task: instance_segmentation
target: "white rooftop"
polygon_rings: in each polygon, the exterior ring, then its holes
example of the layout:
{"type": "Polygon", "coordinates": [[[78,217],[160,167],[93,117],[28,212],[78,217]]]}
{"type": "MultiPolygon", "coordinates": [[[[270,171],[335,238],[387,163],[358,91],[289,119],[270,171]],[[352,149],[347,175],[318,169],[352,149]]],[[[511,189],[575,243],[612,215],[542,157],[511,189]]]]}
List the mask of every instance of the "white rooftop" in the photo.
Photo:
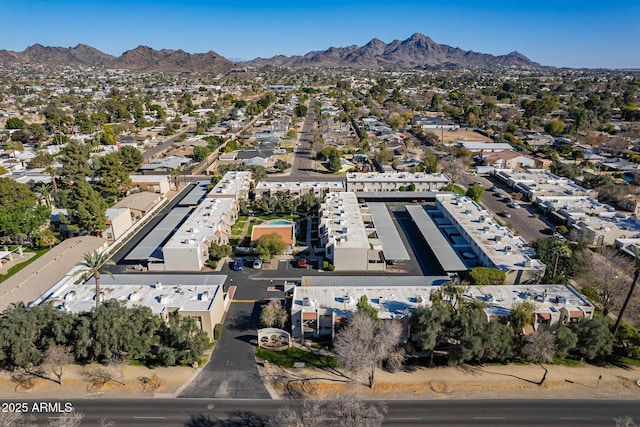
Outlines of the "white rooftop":
{"type": "Polygon", "coordinates": [[[294,182],[282,182],[260,181],[256,187],[256,192],[260,192],[260,190],[280,191],[280,190],[284,191],[288,190],[291,191],[303,189],[326,189],[338,191],[345,189],[345,183],[342,181],[316,181],[294,182]]]}
{"type": "Polygon", "coordinates": [[[350,192],[334,192],[326,194],[325,201],[321,204],[321,213],[320,220],[321,224],[325,225],[328,231],[328,237],[330,241],[334,241],[336,247],[347,248],[369,248],[368,238],[357,198],[355,194],[350,192]]]}
{"type": "MultiPolygon", "coordinates": [[[[159,314],[170,308],[178,308],[183,311],[208,311],[218,292],[223,292],[222,286],[226,279],[226,275],[209,275],[205,274],[191,275],[140,274],[118,274],[112,278],[107,275],[101,275],[102,302],[112,299],[116,299],[128,306],[140,305],[151,308],[154,313],[159,314]]],[[[46,301],[52,301],[57,308],[68,310],[72,312],[88,312],[95,308],[95,282],[93,278],[80,285],[70,284],[57,289],[46,301]]]]}
{"type": "Polygon", "coordinates": [[[532,258],[536,255],[534,250],[527,246],[527,242],[521,236],[515,236],[509,228],[499,225],[493,218],[493,214],[481,207],[470,198],[453,194],[438,194],[436,198],[436,204],[439,209],[447,212],[476,244],[480,249],[491,261],[496,267],[505,271],[520,270],[541,270],[545,266],[540,260],[532,258]]]}
{"type": "MultiPolygon", "coordinates": [[[[320,311],[325,314],[331,311],[337,316],[352,316],[357,310],[356,304],[363,295],[367,297],[369,303],[378,310],[379,318],[388,318],[402,317],[421,306],[431,306],[430,293],[439,290],[440,286],[387,286],[383,287],[353,286],[304,286],[293,288],[292,312],[303,311],[320,311]]],[[[593,313],[594,308],[585,298],[569,285],[540,285],[490,286],[470,286],[464,295],[467,299],[484,302],[484,312],[491,318],[509,316],[513,305],[528,299],[536,305],[536,313],[552,313],[564,308],[571,312],[593,313]]]]}
{"type": "Polygon", "coordinates": [[[236,199],[230,198],[221,198],[217,199],[207,199],[197,206],[191,214],[164,246],[164,248],[171,248],[191,246],[196,246],[205,242],[214,240],[214,236],[222,229],[221,224],[227,217],[227,213],[230,213],[237,203],[236,199]]]}
{"type": "Polygon", "coordinates": [[[435,173],[437,174],[429,174],[420,172],[416,173],[403,172],[395,173],[381,173],[371,172],[363,173],[351,172],[346,174],[346,178],[348,182],[406,182],[410,183],[421,182],[441,182],[448,183],[449,179],[446,175],[435,173]]]}
{"type": "Polygon", "coordinates": [[[251,172],[247,171],[230,171],[223,176],[222,180],[217,183],[207,196],[208,198],[225,197],[234,197],[241,191],[250,191],[251,172]]]}
{"type": "Polygon", "coordinates": [[[316,309],[324,311],[333,311],[336,316],[352,316],[357,310],[356,304],[362,296],[366,295],[370,304],[379,311],[378,316],[383,319],[398,317],[403,317],[420,306],[428,305],[432,286],[416,287],[411,286],[389,287],[381,287],[351,286],[346,287],[328,286],[309,286],[307,287],[295,287],[293,293],[292,312],[301,311],[315,311],[316,309]]]}

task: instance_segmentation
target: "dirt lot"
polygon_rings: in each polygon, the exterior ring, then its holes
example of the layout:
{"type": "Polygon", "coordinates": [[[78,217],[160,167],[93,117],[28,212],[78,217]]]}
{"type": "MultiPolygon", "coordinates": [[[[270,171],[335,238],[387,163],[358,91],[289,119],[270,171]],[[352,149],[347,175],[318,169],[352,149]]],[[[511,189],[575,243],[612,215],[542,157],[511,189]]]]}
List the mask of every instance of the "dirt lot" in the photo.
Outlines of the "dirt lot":
{"type": "Polygon", "coordinates": [[[285,399],[295,397],[329,398],[343,392],[355,393],[366,399],[423,399],[516,398],[573,399],[577,398],[596,399],[639,399],[640,387],[635,383],[640,377],[640,370],[611,367],[598,367],[590,366],[578,367],[525,365],[509,365],[505,366],[473,366],[426,368],[422,367],[412,370],[393,373],[377,370],[375,376],[375,385],[372,390],[366,384],[365,375],[344,375],[320,370],[300,369],[284,369],[277,367],[261,367],[260,371],[273,398],[285,399]]]}
{"type": "MultiPolygon", "coordinates": [[[[444,144],[451,144],[463,141],[474,141],[493,142],[493,140],[477,132],[470,130],[461,129],[454,131],[444,131],[444,144]]],[[[442,139],[443,135],[441,130],[434,131],[438,137],[442,139]]]]}

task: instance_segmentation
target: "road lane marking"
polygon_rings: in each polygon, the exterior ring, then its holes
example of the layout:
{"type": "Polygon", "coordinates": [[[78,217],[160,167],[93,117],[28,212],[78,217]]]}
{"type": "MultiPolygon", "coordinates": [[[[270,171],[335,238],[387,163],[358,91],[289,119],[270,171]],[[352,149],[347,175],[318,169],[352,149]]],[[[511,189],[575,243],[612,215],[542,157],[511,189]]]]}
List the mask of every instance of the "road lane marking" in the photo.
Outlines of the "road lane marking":
{"type": "Polygon", "coordinates": [[[562,420],[591,420],[591,418],[587,417],[560,417],[557,419],[562,420]]]}
{"type": "Polygon", "coordinates": [[[475,420],[502,420],[506,419],[506,417],[474,417],[475,420]]]}
{"type": "Polygon", "coordinates": [[[165,419],[168,417],[162,416],[135,416],[134,419],[165,419]]]}
{"type": "Polygon", "coordinates": [[[256,300],[243,300],[235,299],[230,302],[235,303],[254,303],[258,301],[256,300]]]}
{"type": "Polygon", "coordinates": [[[389,417],[389,420],[420,420],[423,418],[419,417],[389,417]]]}

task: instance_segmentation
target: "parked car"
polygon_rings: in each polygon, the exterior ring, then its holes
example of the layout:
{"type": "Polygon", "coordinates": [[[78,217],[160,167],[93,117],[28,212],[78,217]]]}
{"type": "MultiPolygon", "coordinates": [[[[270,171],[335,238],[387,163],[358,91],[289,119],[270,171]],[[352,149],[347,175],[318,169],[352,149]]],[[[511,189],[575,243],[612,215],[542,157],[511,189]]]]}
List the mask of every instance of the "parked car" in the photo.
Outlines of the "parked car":
{"type": "Polygon", "coordinates": [[[260,258],[256,258],[253,263],[253,269],[261,269],[262,267],[262,260],[260,258]]]}
{"type": "Polygon", "coordinates": [[[511,202],[510,204],[509,202],[507,206],[514,209],[518,209],[522,207],[517,203],[515,202],[511,202]]]}
{"type": "Polygon", "coordinates": [[[237,257],[233,265],[233,270],[238,271],[242,270],[243,268],[243,262],[244,262],[242,257],[237,257]]]}
{"type": "Polygon", "coordinates": [[[488,191],[494,192],[498,191],[498,187],[494,185],[488,189],[490,190],[488,191]]]}
{"type": "Polygon", "coordinates": [[[308,263],[306,258],[305,257],[301,257],[299,258],[298,258],[296,263],[297,267],[302,268],[306,267],[308,263]]]}
{"type": "Polygon", "coordinates": [[[512,201],[510,197],[505,197],[501,200],[506,203],[511,203],[512,201]]]}
{"type": "Polygon", "coordinates": [[[510,212],[505,210],[500,213],[500,215],[506,218],[510,218],[511,217],[511,213],[510,212]]]}

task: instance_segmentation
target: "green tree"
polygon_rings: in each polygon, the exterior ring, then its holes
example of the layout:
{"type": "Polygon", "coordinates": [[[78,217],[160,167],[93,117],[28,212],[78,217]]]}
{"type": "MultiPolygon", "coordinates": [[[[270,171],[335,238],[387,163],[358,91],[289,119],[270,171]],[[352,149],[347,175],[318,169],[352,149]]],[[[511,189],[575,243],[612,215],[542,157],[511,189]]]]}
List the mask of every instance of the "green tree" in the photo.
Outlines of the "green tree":
{"type": "Polygon", "coordinates": [[[232,247],[228,244],[220,245],[216,243],[211,243],[209,251],[209,258],[216,261],[231,255],[232,251],[232,247]]]}
{"type": "Polygon", "coordinates": [[[105,200],[98,192],[94,190],[90,184],[84,181],[77,181],[70,189],[70,193],[67,202],[67,206],[74,221],[72,228],[78,231],[87,231],[91,233],[95,233],[106,229],[106,214],[107,204],[105,200]]]}
{"type": "Polygon", "coordinates": [[[443,304],[435,303],[428,307],[420,307],[413,312],[412,317],[412,332],[418,336],[418,344],[421,349],[430,353],[430,365],[433,366],[434,351],[436,346],[442,343],[444,334],[444,330],[451,318],[451,314],[443,304]]]}
{"type": "Polygon", "coordinates": [[[483,186],[476,184],[472,184],[474,185],[469,186],[465,194],[468,198],[469,197],[477,203],[479,203],[483,196],[485,192],[485,188],[483,186]]]}
{"type": "Polygon", "coordinates": [[[291,164],[281,159],[278,159],[273,166],[281,172],[283,172],[287,169],[291,167],[291,164]]]}
{"type": "Polygon", "coordinates": [[[515,333],[523,335],[526,327],[529,326],[533,327],[537,308],[534,302],[527,300],[522,300],[524,301],[514,303],[512,307],[510,315],[511,325],[515,333]]]}
{"type": "Polygon", "coordinates": [[[209,154],[210,154],[210,150],[208,147],[204,146],[195,146],[193,150],[193,158],[196,162],[200,162],[206,159],[209,154]]]}
{"type": "Polygon", "coordinates": [[[378,314],[378,310],[370,304],[366,295],[362,295],[356,305],[358,312],[363,313],[369,316],[372,320],[376,321],[380,321],[378,314]]]}
{"type": "Polygon", "coordinates": [[[207,348],[210,341],[207,334],[202,330],[198,326],[195,319],[191,317],[172,316],[167,323],[163,322],[158,333],[160,339],[159,346],[171,349],[176,363],[190,365],[197,362],[207,348]]]}
{"type": "Polygon", "coordinates": [[[432,174],[437,172],[437,165],[438,159],[437,155],[429,151],[427,151],[423,154],[422,159],[424,167],[424,172],[429,173],[427,174],[432,174]]]}
{"type": "Polygon", "coordinates": [[[85,253],[83,257],[83,261],[77,265],[94,277],[95,281],[95,293],[96,311],[99,307],[101,298],[100,283],[101,273],[106,272],[109,276],[113,277],[112,273],[105,268],[107,267],[115,265],[107,253],[95,249],[93,252],[85,253]]]}
{"type": "Polygon", "coordinates": [[[504,271],[497,269],[485,267],[474,267],[467,275],[467,280],[473,285],[483,286],[496,285],[504,285],[506,280],[506,274],[504,271]]]}
{"type": "Polygon", "coordinates": [[[112,126],[108,125],[104,125],[102,128],[102,132],[100,134],[99,138],[99,142],[104,145],[113,145],[117,144],[116,135],[112,126]]]}
{"type": "Polygon", "coordinates": [[[15,117],[10,117],[12,118],[8,118],[5,124],[5,129],[24,129],[26,126],[26,122],[23,120],[19,118],[15,117]]]}
{"type": "Polygon", "coordinates": [[[125,194],[130,189],[132,184],[129,172],[125,168],[122,162],[119,154],[116,152],[105,155],[101,158],[99,163],[98,176],[95,185],[103,197],[108,201],[112,201],[116,198],[125,194]]]}
{"type": "Polygon", "coordinates": [[[336,151],[337,152],[332,152],[329,158],[327,169],[330,171],[334,173],[340,171],[342,168],[342,166],[339,153],[336,151]]]}
{"type": "Polygon", "coordinates": [[[0,177],[0,236],[15,241],[18,235],[24,235],[28,237],[32,245],[32,240],[35,235],[49,220],[51,213],[51,209],[48,205],[39,203],[37,196],[30,190],[28,185],[19,183],[9,178],[0,177]]]}
{"type": "Polygon", "coordinates": [[[578,339],[576,350],[581,356],[587,360],[593,360],[597,358],[604,358],[612,353],[613,347],[613,336],[607,324],[599,317],[595,317],[591,319],[583,319],[570,325],[571,330],[575,333],[578,339]]]}
{"type": "Polygon", "coordinates": [[[578,338],[576,334],[569,328],[564,326],[560,326],[556,332],[555,336],[556,356],[561,358],[565,358],[569,355],[569,351],[574,349],[578,343],[578,338]]]}
{"type": "Polygon", "coordinates": [[[551,120],[545,124],[545,131],[549,133],[554,135],[558,135],[564,133],[565,125],[564,127],[564,122],[560,120],[554,119],[555,120],[551,120]]]}
{"type": "Polygon", "coordinates": [[[255,245],[260,257],[265,260],[269,260],[275,256],[275,255],[283,253],[287,247],[287,245],[279,234],[275,233],[271,233],[262,236],[257,240],[255,245]]]}
{"type": "Polygon", "coordinates": [[[392,162],[393,158],[394,157],[392,152],[386,149],[382,149],[376,156],[376,159],[382,164],[389,164],[392,162]]]}
{"type": "Polygon", "coordinates": [[[74,182],[85,181],[86,177],[91,176],[91,169],[88,162],[90,157],[90,148],[86,145],[78,142],[74,140],[68,143],[68,144],[63,151],[60,160],[63,166],[61,171],[61,175],[67,184],[74,182]]]}
{"type": "Polygon", "coordinates": [[[126,171],[131,172],[137,171],[142,166],[144,159],[142,153],[137,148],[130,146],[122,146],[118,152],[122,165],[126,171]]]}

